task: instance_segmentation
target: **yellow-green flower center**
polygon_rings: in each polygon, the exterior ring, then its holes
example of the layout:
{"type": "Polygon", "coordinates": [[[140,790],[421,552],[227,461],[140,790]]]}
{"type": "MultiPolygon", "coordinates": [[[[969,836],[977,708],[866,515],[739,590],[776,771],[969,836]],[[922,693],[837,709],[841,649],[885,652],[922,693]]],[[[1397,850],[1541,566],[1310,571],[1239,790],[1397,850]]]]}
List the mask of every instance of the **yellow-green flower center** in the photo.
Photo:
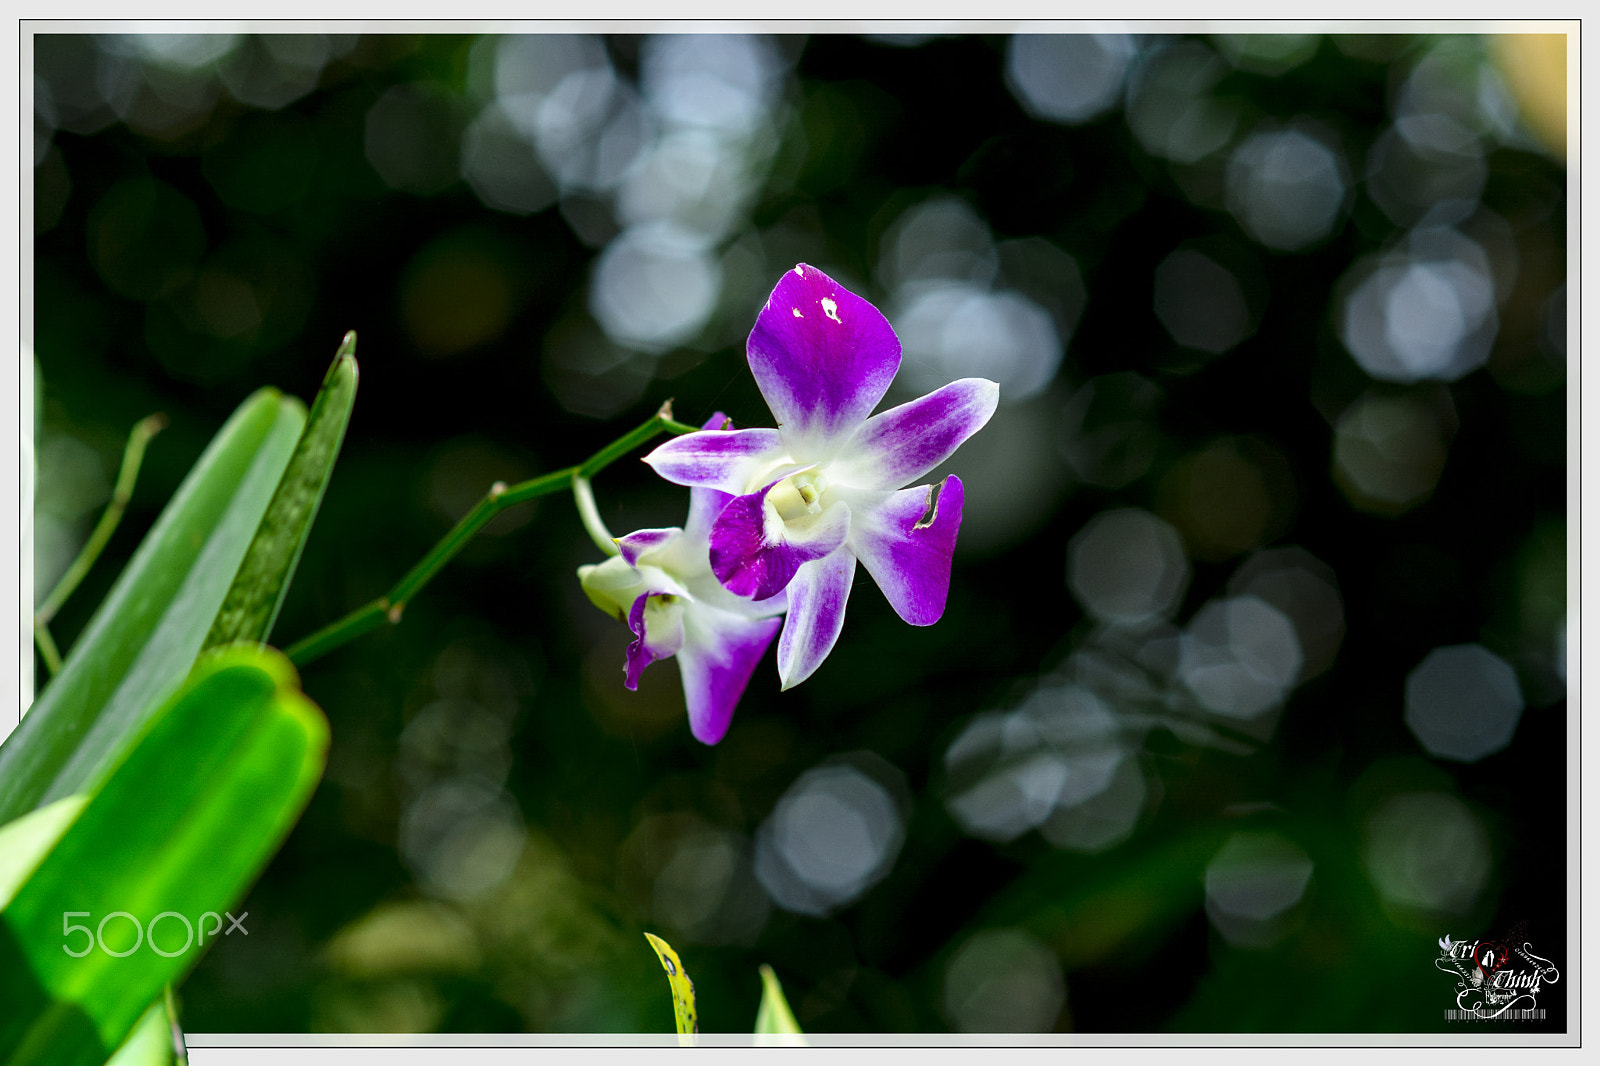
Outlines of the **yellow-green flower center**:
{"type": "Polygon", "coordinates": [[[767,497],[767,501],[781,519],[787,522],[809,515],[819,514],[822,510],[821,500],[828,487],[827,479],[819,470],[803,472],[784,479],[771,490],[767,497]]]}

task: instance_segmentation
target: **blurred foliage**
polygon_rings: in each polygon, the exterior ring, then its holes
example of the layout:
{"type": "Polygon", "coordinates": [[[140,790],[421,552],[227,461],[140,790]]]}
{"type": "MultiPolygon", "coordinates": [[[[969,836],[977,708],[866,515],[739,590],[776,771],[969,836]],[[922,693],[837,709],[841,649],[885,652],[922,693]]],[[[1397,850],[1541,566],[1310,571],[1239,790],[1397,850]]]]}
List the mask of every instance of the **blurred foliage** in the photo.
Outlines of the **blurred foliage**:
{"type": "MultiPolygon", "coordinates": [[[[660,978],[639,934],[662,931],[695,975],[702,1029],[747,1033],[771,963],[806,1032],[945,1029],[1443,1031],[1454,994],[1434,942],[1521,931],[1561,964],[1567,947],[1565,164],[1524,126],[1557,129],[1524,67],[1542,49],[1455,36],[1141,38],[1101,42],[1069,64],[1056,40],[977,37],[596,38],[43,36],[35,36],[34,345],[43,382],[35,542],[41,593],[90,531],[130,424],[165,411],[123,526],[53,628],[65,651],[217,426],[262,383],[311,396],[346,329],[361,333],[362,396],[274,633],[285,645],[383,592],[490,487],[577,462],[672,398],[680,418],[768,418],[743,361],[742,340],[780,271],[810,261],[884,308],[906,344],[906,388],[977,373],[1002,381],[1001,412],[950,464],[971,488],[948,609],[936,627],[907,628],[874,592],[856,595],[839,647],[814,679],[786,694],[763,667],[715,749],[689,737],[674,668],[658,664],[632,694],[619,684],[626,633],[586,603],[573,574],[593,553],[566,501],[554,497],[498,517],[390,628],[307,667],[304,690],[331,713],[329,770],[299,825],[250,895],[251,937],[216,945],[181,989],[191,1031],[664,1031],[660,978]],[[1514,671],[1519,713],[1509,744],[1466,762],[1430,755],[1427,706],[1408,704],[1408,678],[1435,648],[1475,643],[1514,671]],[[1122,549],[1161,559],[1156,591],[1117,583],[1122,549]],[[1136,536],[1078,539],[1102,515],[1131,508],[1136,536]],[[1230,881],[1237,836],[1272,845],[1230,881]]],[[[595,485],[606,521],[617,532],[681,521],[682,493],[623,462],[595,485]]],[[[1566,1029],[1565,986],[1555,985],[1517,1032],[1566,1029]]]]}
{"type": "Polygon", "coordinates": [[[153,1010],[169,1043],[177,1029],[166,1029],[172,985],[192,969],[200,953],[189,950],[221,928],[221,912],[236,903],[287,834],[321,775],[327,744],[327,722],[299,691],[293,669],[277,651],[240,645],[202,655],[181,690],[151,711],[148,728],[133,730],[114,769],[86,795],[67,796],[8,823],[3,830],[11,868],[0,904],[0,950],[4,1008],[0,1023],[8,1064],[47,1061],[69,1064],[101,1064],[124,1043],[145,1044],[153,1010]]]}

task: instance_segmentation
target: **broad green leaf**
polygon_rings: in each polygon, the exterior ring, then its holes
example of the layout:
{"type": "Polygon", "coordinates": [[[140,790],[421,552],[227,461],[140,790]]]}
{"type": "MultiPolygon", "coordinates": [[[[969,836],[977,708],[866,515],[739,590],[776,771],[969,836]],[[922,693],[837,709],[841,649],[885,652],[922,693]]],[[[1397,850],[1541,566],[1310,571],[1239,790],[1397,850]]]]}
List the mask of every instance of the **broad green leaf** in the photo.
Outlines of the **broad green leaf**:
{"type": "Polygon", "coordinates": [[[6,905],[80,813],[88,797],[77,795],[67,797],[31,812],[0,827],[0,910],[6,905]]]}
{"type": "Polygon", "coordinates": [[[698,1031],[694,987],[675,951],[666,941],[649,933],[644,933],[646,938],[667,973],[673,1002],[676,1027],[680,1046],[695,1046],[698,1031]]]}
{"type": "Polygon", "coordinates": [[[167,984],[182,981],[211,941],[233,929],[221,917],[236,905],[294,823],[320,776],[327,748],[327,720],[299,691],[288,659],[270,649],[238,645],[203,656],[186,685],[152,716],[143,734],[0,913],[0,1065],[13,1066],[45,1059],[68,1066],[104,1063],[167,984]]]}
{"type": "Polygon", "coordinates": [[[72,794],[91,791],[126,751],[131,738],[188,674],[294,448],[305,420],[303,404],[268,388],[247,399],[214,438],[172,498],[65,659],[64,665],[0,749],[0,822],[9,821],[41,805],[72,794]]]}
{"type": "Polygon", "coordinates": [[[108,1061],[105,1066],[173,1066],[176,1060],[171,1019],[164,1001],[159,1000],[148,1007],[122,1045],[108,1061]]]}
{"type": "Polygon", "coordinates": [[[305,428],[205,641],[206,649],[242,640],[265,642],[269,637],[321,501],[344,436],[356,394],[358,370],[354,356],[355,332],[347,333],[309,413],[305,428]]]}
{"type": "Polygon", "coordinates": [[[756,1041],[761,1044],[775,1044],[809,1046],[786,1000],[780,983],[771,967],[764,964],[759,968],[763,984],[763,993],[755,1023],[755,1035],[768,1038],[756,1041]]]}

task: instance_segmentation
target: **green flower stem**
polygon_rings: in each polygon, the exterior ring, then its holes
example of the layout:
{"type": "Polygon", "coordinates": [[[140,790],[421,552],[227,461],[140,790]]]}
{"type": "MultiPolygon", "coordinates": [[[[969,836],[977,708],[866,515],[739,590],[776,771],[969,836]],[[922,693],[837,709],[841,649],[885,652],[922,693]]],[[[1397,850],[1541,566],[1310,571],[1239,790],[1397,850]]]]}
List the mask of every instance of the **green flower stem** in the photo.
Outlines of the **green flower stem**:
{"type": "Polygon", "coordinates": [[[58,672],[62,661],[48,629],[48,624],[88,573],[117,528],[131,498],[146,447],[150,439],[168,425],[166,415],[158,413],[142,418],[130,432],[111,499],[97,524],[75,559],[34,612],[34,635],[43,660],[52,674],[58,672]]]}
{"type": "Polygon", "coordinates": [[[388,623],[397,623],[399,618],[389,618],[389,602],[387,597],[380,597],[291,646],[286,653],[295,665],[302,666],[355,638],[388,623]]]}
{"type": "Polygon", "coordinates": [[[495,483],[484,498],[417,564],[398,582],[389,595],[390,611],[398,617],[404,606],[447,563],[462,549],[479,530],[502,511],[512,504],[559,492],[568,487],[571,479],[570,468],[522,483],[512,488],[501,482],[495,483]],[[508,501],[514,490],[517,494],[516,499],[508,501]]]}
{"type": "MultiPolygon", "coordinates": [[[[585,506],[593,510],[593,498],[587,483],[595,474],[663,432],[679,435],[696,431],[696,427],[673,420],[669,401],[648,421],[578,465],[565,468],[510,486],[498,482],[389,592],[290,646],[286,653],[294,664],[301,667],[360,635],[386,624],[398,624],[409,601],[462,549],[479,530],[501,512],[513,505],[571,489],[585,527],[594,535],[585,506]]],[[[613,554],[617,552],[608,535],[601,549],[613,554]]],[[[592,520],[603,530],[596,511],[592,520]]]]}
{"type": "Polygon", "coordinates": [[[614,556],[620,553],[616,540],[605,525],[599,514],[589,479],[575,473],[572,480],[572,490],[584,527],[597,547],[606,554],[614,556]]]}
{"type": "Polygon", "coordinates": [[[604,448],[576,468],[577,475],[586,479],[591,479],[608,465],[646,443],[663,431],[676,435],[698,431],[698,427],[676,421],[672,418],[671,405],[669,401],[664,404],[654,417],[633,431],[604,448]]]}

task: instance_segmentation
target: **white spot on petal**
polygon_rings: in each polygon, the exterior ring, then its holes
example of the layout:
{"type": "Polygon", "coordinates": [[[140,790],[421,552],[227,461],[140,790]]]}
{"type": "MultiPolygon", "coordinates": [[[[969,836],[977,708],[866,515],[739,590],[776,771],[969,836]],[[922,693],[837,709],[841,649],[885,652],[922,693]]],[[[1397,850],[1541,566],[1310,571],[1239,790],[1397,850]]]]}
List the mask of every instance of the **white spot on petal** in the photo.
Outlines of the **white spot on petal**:
{"type": "Polygon", "coordinates": [[[798,277],[804,278],[803,265],[802,263],[794,268],[794,272],[798,277]]]}
{"type": "Polygon", "coordinates": [[[796,307],[797,308],[792,308],[792,313],[795,318],[802,318],[804,317],[800,309],[796,307]]]}
{"type": "Polygon", "coordinates": [[[842,324],[837,312],[837,303],[831,298],[827,297],[823,297],[820,302],[825,314],[834,321],[842,324]]]}

